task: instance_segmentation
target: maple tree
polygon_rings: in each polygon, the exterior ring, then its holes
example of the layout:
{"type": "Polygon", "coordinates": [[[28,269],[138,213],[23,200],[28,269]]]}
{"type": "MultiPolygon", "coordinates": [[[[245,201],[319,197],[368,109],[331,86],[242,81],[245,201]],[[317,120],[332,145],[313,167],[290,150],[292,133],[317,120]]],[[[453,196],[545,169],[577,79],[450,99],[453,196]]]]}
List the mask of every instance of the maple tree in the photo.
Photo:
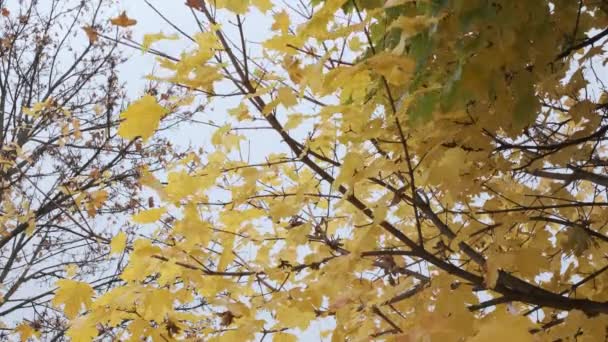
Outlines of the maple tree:
{"type": "Polygon", "coordinates": [[[152,237],[129,240],[122,232],[112,240],[112,253],[128,253],[128,263],[120,275],[122,282],[108,291],[95,291],[84,281],[62,280],[55,300],[72,320],[66,335],[75,341],[88,341],[98,336],[137,341],[266,339],[292,341],[318,321],[323,335],[335,341],[381,339],[400,341],[577,340],[596,341],[606,339],[608,302],[606,138],[608,99],[602,80],[608,8],[604,1],[450,0],[330,0],[279,4],[268,0],[187,1],[184,10],[190,11],[201,31],[190,34],[163,16],[193,46],[176,58],[148,48],[165,35],[148,36],[147,51],[158,56],[164,72],[149,77],[184,91],[173,97],[145,95],[123,113],[119,133],[129,141],[147,140],[163,120],[182,113],[216,116],[213,107],[230,105],[228,122],[216,124],[202,152],[194,151],[179,161],[165,163],[162,173],[140,166],[140,185],[156,194],[163,206],[136,212],[131,221],[156,227],[152,237]],[[270,37],[256,36],[248,17],[260,14],[270,18],[270,37]]]}

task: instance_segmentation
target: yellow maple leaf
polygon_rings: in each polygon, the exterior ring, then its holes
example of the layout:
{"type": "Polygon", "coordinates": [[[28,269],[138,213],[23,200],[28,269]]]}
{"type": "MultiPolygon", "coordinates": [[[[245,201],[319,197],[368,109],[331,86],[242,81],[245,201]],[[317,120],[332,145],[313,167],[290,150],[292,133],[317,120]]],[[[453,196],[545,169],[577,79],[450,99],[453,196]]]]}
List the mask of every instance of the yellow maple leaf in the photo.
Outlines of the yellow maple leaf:
{"type": "Polygon", "coordinates": [[[365,61],[365,64],[373,71],[385,77],[388,82],[393,85],[403,85],[409,81],[414,70],[415,62],[408,57],[394,54],[388,52],[384,52],[373,56],[365,61]]]}
{"type": "Polygon", "coordinates": [[[58,288],[52,301],[53,305],[58,306],[64,305],[63,311],[68,318],[74,318],[79,313],[83,306],[87,309],[91,306],[92,301],[92,297],[94,293],[93,289],[88,283],[67,279],[60,279],[55,283],[58,288]]]}
{"type": "Polygon", "coordinates": [[[401,16],[392,23],[389,28],[397,28],[401,29],[402,35],[406,37],[410,37],[420,32],[425,29],[429,26],[434,24],[437,22],[437,18],[422,16],[411,17],[407,16],[401,16]]]}
{"type": "Polygon", "coordinates": [[[144,294],[142,298],[141,304],[142,314],[143,317],[151,320],[157,317],[164,317],[173,310],[173,298],[171,292],[166,289],[152,289],[144,294]]]}
{"type": "Polygon", "coordinates": [[[306,117],[302,114],[296,113],[289,115],[287,120],[283,127],[286,130],[288,130],[296,128],[302,123],[305,118],[306,117]]]}
{"type": "Polygon", "coordinates": [[[195,177],[190,175],[184,171],[178,172],[172,172],[168,174],[167,181],[167,185],[165,190],[169,197],[176,202],[196,193],[196,191],[200,189],[200,177],[195,177]]]}
{"type": "Polygon", "coordinates": [[[136,223],[143,224],[152,223],[159,220],[164,213],[166,212],[166,208],[154,208],[148,210],[142,211],[132,216],[132,221],[136,223]]]}
{"type": "Polygon", "coordinates": [[[487,317],[482,320],[478,332],[470,341],[478,342],[485,341],[505,342],[510,341],[534,341],[533,337],[528,331],[532,326],[532,321],[525,317],[517,315],[513,315],[501,308],[500,308],[487,317]]]}
{"type": "Polygon", "coordinates": [[[172,284],[182,275],[183,271],[183,267],[178,265],[174,263],[162,263],[158,270],[159,276],[157,280],[160,286],[168,286],[172,284]]]}
{"type": "Polygon", "coordinates": [[[97,209],[101,208],[107,199],[108,195],[107,191],[103,190],[98,190],[100,191],[95,191],[89,194],[89,201],[86,205],[87,213],[91,216],[95,216],[97,212],[97,209]]]}
{"type": "Polygon", "coordinates": [[[349,42],[348,45],[350,49],[354,51],[358,51],[362,49],[363,43],[359,37],[358,36],[354,36],[349,42]]]}
{"type": "Polygon", "coordinates": [[[314,319],[315,314],[311,311],[305,311],[295,306],[291,305],[281,305],[276,311],[276,316],[279,321],[287,326],[297,327],[304,330],[308,328],[311,320],[314,319]]]}
{"type": "Polygon", "coordinates": [[[225,271],[228,266],[234,259],[234,254],[232,250],[233,245],[236,237],[232,234],[228,234],[226,238],[224,238],[223,242],[225,247],[222,253],[218,262],[218,271],[225,271]]]}
{"type": "Polygon", "coordinates": [[[288,32],[290,23],[290,19],[288,13],[285,11],[281,11],[273,16],[274,20],[273,25],[272,23],[271,29],[276,31],[277,30],[281,32],[282,34],[286,34],[288,32]]]}
{"type": "Polygon", "coordinates": [[[127,16],[125,11],[123,11],[120,15],[114,18],[110,19],[110,22],[114,25],[122,27],[128,27],[137,24],[137,20],[130,18],[127,16]]]}
{"type": "Polygon", "coordinates": [[[111,248],[110,253],[113,254],[119,254],[123,252],[126,247],[127,237],[125,233],[121,231],[117,235],[112,238],[110,245],[111,248]]]}
{"type": "Polygon", "coordinates": [[[239,121],[251,120],[253,118],[252,117],[248,108],[245,104],[241,102],[238,107],[234,108],[228,110],[228,113],[234,118],[239,121]]]}
{"type": "Polygon", "coordinates": [[[71,321],[70,326],[66,334],[72,342],[89,342],[93,340],[98,334],[98,330],[95,323],[91,321],[91,319],[87,316],[83,316],[85,317],[80,317],[71,321]]]}
{"type": "Polygon", "coordinates": [[[300,208],[296,205],[290,202],[282,201],[277,201],[272,204],[270,210],[270,214],[273,219],[278,220],[282,218],[291,217],[297,213],[300,208]]]}
{"type": "Polygon", "coordinates": [[[249,1],[247,0],[216,0],[217,1],[216,3],[218,7],[227,9],[228,10],[236,14],[245,14],[247,11],[249,5],[249,1]]]}
{"type": "Polygon", "coordinates": [[[176,40],[180,37],[176,34],[170,35],[166,35],[162,32],[158,32],[160,33],[150,34],[145,34],[143,38],[142,47],[142,51],[148,51],[151,45],[156,42],[162,40],[176,40]]]}
{"type": "Polygon", "coordinates": [[[275,333],[273,336],[273,342],[294,342],[298,340],[296,336],[295,335],[283,332],[278,332],[280,333],[275,333]]]}
{"type": "Polygon", "coordinates": [[[290,89],[286,87],[282,87],[278,89],[277,99],[286,107],[291,107],[297,104],[297,98],[293,91],[290,89]]]}
{"type": "Polygon", "coordinates": [[[271,9],[272,9],[273,6],[271,0],[252,0],[252,4],[260,11],[263,13],[265,13],[271,9]]]}
{"type": "Polygon", "coordinates": [[[22,109],[23,113],[33,117],[37,117],[46,109],[52,108],[53,106],[54,100],[50,98],[43,102],[38,102],[34,104],[30,107],[23,107],[22,109]]]}
{"type": "Polygon", "coordinates": [[[163,106],[159,105],[155,98],[150,95],[145,95],[140,99],[131,104],[120,116],[123,119],[118,130],[118,134],[124,138],[129,139],[134,139],[140,136],[144,141],[151,137],[158,126],[160,119],[168,112],[163,106]]]}
{"type": "Polygon", "coordinates": [[[15,328],[14,331],[20,335],[20,341],[23,342],[27,341],[29,338],[34,337],[39,338],[40,336],[40,332],[36,330],[29,324],[24,322],[15,328]]]}

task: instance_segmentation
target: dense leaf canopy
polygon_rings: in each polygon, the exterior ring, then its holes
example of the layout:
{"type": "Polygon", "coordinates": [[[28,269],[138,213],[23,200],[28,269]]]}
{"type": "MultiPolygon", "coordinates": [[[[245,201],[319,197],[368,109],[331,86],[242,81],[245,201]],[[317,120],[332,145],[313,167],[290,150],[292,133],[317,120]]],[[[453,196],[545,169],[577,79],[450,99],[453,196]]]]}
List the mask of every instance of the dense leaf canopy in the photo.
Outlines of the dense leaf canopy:
{"type": "MultiPolygon", "coordinates": [[[[213,131],[201,149],[155,173],[144,165],[138,169],[140,185],[155,195],[150,207],[135,214],[131,221],[155,232],[143,238],[118,234],[111,243],[112,253],[129,255],[118,285],[105,292],[91,290],[85,280],[61,280],[55,301],[72,320],[67,335],[75,341],[88,341],[99,335],[134,341],[213,340],[296,340],[314,328],[332,341],[382,339],[401,341],[577,340],[598,341],[606,339],[608,311],[608,255],[606,149],[608,95],[604,88],[608,7],[604,1],[542,0],[387,0],[284,2],[265,0],[187,1],[182,10],[191,12],[201,32],[178,32],[192,46],[176,58],[150,48],[158,40],[176,37],[159,34],[147,36],[143,49],[158,56],[163,70],[149,76],[173,92],[147,94],[125,111],[118,133],[126,139],[148,139],[161,121],[186,112],[212,120],[213,131]],[[268,18],[269,37],[254,36],[250,27],[267,25],[256,18],[268,18]]],[[[167,31],[180,26],[168,21],[167,31]]]]}

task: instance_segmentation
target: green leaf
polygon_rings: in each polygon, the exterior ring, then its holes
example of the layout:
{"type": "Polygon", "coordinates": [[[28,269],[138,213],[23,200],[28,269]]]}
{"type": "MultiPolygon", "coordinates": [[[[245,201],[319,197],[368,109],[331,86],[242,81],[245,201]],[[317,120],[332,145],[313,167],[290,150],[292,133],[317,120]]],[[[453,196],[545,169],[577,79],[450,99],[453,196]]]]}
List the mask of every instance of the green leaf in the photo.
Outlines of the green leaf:
{"type": "Polygon", "coordinates": [[[411,42],[409,46],[409,54],[413,57],[416,62],[416,73],[420,72],[421,69],[426,66],[426,63],[433,49],[433,44],[430,33],[427,30],[411,38],[411,42]]]}
{"type": "Polygon", "coordinates": [[[428,91],[419,96],[415,99],[413,103],[410,107],[409,116],[412,121],[417,122],[422,122],[426,121],[431,118],[432,114],[435,109],[439,99],[439,91],[428,91]]]}
{"type": "Polygon", "coordinates": [[[534,85],[534,81],[531,74],[527,72],[521,72],[513,80],[512,87],[515,94],[515,105],[513,115],[514,122],[513,126],[516,128],[522,128],[527,125],[536,118],[537,114],[540,109],[540,103],[535,94],[534,85]]]}
{"type": "Polygon", "coordinates": [[[463,93],[462,83],[461,80],[463,68],[463,63],[464,62],[460,61],[445,83],[443,88],[441,92],[440,104],[442,111],[448,111],[454,107],[458,100],[459,103],[466,102],[467,97],[463,93]]]}

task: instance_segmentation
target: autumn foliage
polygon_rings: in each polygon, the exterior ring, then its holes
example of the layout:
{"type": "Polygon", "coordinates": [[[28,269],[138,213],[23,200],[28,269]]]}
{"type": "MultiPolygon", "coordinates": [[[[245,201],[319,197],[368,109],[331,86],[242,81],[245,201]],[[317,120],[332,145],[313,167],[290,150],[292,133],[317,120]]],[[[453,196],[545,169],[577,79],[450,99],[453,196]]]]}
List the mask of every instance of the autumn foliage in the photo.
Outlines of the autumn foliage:
{"type": "MultiPolygon", "coordinates": [[[[608,5],[603,1],[455,0],[315,0],[309,1],[234,0],[214,1],[188,0],[181,10],[190,12],[200,31],[188,33],[166,18],[166,32],[174,31],[192,46],[176,57],[151,48],[157,41],[178,38],[161,32],[145,36],[141,50],[157,56],[161,69],[149,77],[157,86],[122,111],[116,134],[145,148],[165,121],[178,118],[208,125],[209,135],[200,135],[202,149],[160,161],[162,169],[137,162],[138,187],[150,195],[149,203],[132,206],[131,229],[118,232],[107,244],[120,269],[119,281],[105,288],[92,288],[90,277],[75,275],[58,280],[53,305],[66,313],[66,336],[75,342],[97,339],[169,341],[312,340],[352,341],[375,340],[400,341],[601,341],[607,338],[608,316],[607,137],[608,94],[604,88],[608,5]],[[258,35],[264,24],[269,35],[258,35]]],[[[123,13],[109,22],[123,30],[138,23],[123,13]]],[[[162,131],[171,140],[173,131],[162,131]]]]}
{"type": "MultiPolygon", "coordinates": [[[[123,139],[116,134],[122,105],[125,101],[124,89],[116,73],[124,59],[115,40],[88,40],[81,27],[97,27],[97,33],[112,36],[102,19],[112,5],[110,1],[0,1],[0,300],[0,341],[40,337],[43,341],[62,337],[67,326],[64,314],[51,305],[54,297],[57,303],[65,297],[64,284],[73,276],[89,280],[77,298],[91,301],[95,290],[107,289],[119,279],[111,273],[116,271],[116,264],[107,258],[110,242],[122,214],[130,212],[138,195],[136,166],[143,162],[148,151],[157,149],[123,139]]],[[[65,307],[67,314],[81,311],[79,302],[65,307]]],[[[154,158],[147,161],[152,168],[159,167],[154,158]]]]}

